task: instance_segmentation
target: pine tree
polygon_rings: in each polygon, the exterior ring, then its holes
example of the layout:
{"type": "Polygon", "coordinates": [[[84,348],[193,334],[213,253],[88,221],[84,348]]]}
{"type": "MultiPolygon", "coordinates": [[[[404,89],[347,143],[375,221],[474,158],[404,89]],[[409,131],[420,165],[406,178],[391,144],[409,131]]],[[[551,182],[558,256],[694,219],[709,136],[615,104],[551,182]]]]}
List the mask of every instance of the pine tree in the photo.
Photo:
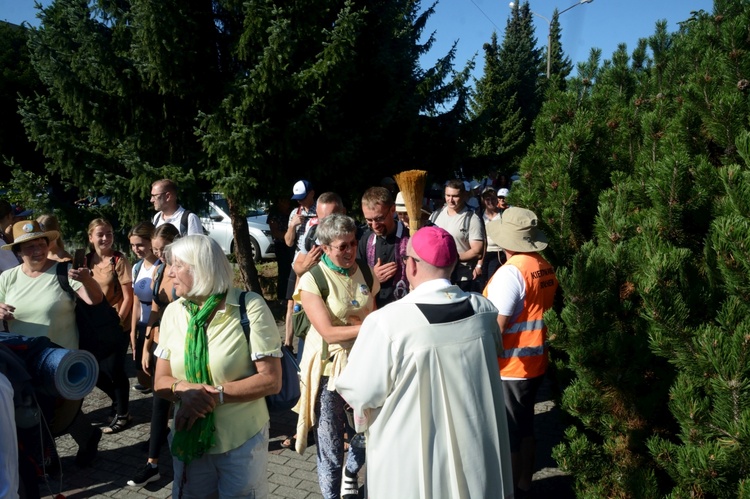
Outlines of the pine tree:
{"type": "MultiPolygon", "coordinates": [[[[44,90],[32,67],[27,45],[28,33],[26,28],[0,21],[0,66],[4,69],[0,73],[0,116],[4,117],[0,125],[0,161],[10,161],[18,168],[40,174],[44,174],[43,159],[26,137],[18,110],[18,94],[28,96],[44,90]]],[[[0,171],[0,182],[10,181],[10,173],[13,168],[9,167],[0,171]]]]}
{"type": "Polygon", "coordinates": [[[418,43],[431,9],[419,14],[419,0],[384,1],[346,1],[321,0],[291,4],[269,0],[188,2],[134,0],[130,2],[89,4],[72,0],[57,0],[42,12],[42,25],[32,36],[33,62],[50,94],[23,102],[25,125],[50,162],[50,168],[80,188],[93,185],[114,195],[127,224],[143,217],[151,181],[170,176],[187,194],[217,189],[227,195],[236,241],[236,254],[243,278],[257,291],[244,210],[249,202],[287,192],[296,178],[310,178],[323,190],[335,190],[355,196],[380,178],[408,165],[424,150],[449,151],[454,158],[459,150],[441,144],[454,142],[465,108],[468,68],[456,74],[452,69],[453,51],[426,72],[418,67],[419,56],[430,47],[418,43]]]}
{"type": "MultiPolygon", "coordinates": [[[[549,28],[549,33],[551,49],[550,54],[550,82],[546,82],[553,85],[560,90],[564,90],[568,76],[572,73],[573,66],[570,58],[566,56],[562,47],[562,31],[559,20],[559,12],[556,8],[551,18],[549,28]]],[[[545,65],[547,55],[545,50],[545,65]]]]}
{"type": "Polygon", "coordinates": [[[472,156],[496,171],[502,166],[512,164],[523,151],[526,136],[524,132],[520,109],[517,104],[515,88],[502,72],[500,61],[500,46],[498,45],[497,34],[493,33],[490,42],[484,45],[485,57],[484,73],[481,79],[477,81],[475,93],[472,102],[473,118],[471,124],[474,141],[472,148],[472,156]]]}
{"type": "Polygon", "coordinates": [[[477,83],[476,90],[470,105],[471,119],[467,132],[471,145],[471,156],[484,171],[501,169],[507,171],[516,170],[521,157],[533,139],[532,125],[541,105],[542,90],[539,86],[540,51],[536,47],[530,9],[527,1],[521,5],[514,4],[506,26],[502,44],[498,44],[497,34],[493,33],[490,42],[484,45],[485,57],[484,73],[477,83]]]}
{"type": "Polygon", "coordinates": [[[686,146],[712,162],[711,175],[696,179],[696,193],[690,204],[707,204],[705,212],[694,211],[681,222],[687,242],[681,245],[691,249],[689,270],[693,286],[676,288],[662,285],[644,301],[652,329],[652,348],[674,365],[678,375],[670,393],[669,407],[680,429],[672,435],[654,435],[649,441],[649,448],[660,466],[672,478],[672,496],[745,497],[749,496],[750,454],[747,443],[750,436],[750,336],[748,279],[750,228],[750,135],[747,130],[747,118],[750,113],[745,76],[750,70],[750,45],[745,32],[750,13],[748,3],[716,1],[713,15],[700,11],[684,26],[673,57],[664,59],[665,75],[661,82],[670,96],[669,82],[679,75],[680,84],[675,96],[681,107],[673,132],[686,146]]]}
{"type": "MultiPolygon", "coordinates": [[[[565,304],[560,314],[552,312],[546,316],[559,374],[569,382],[562,399],[562,408],[576,419],[553,456],[575,477],[578,496],[596,497],[747,497],[748,491],[750,407],[748,373],[748,244],[750,240],[748,164],[750,141],[746,129],[749,110],[742,77],[749,72],[747,29],[750,5],[717,0],[714,15],[699,12],[674,35],[661,22],[648,42],[653,57],[645,57],[644,43],[639,43],[630,63],[623,45],[600,70],[584,65],[588,82],[573,80],[569,86],[580,104],[568,122],[559,125],[561,136],[589,106],[597,111],[589,116],[598,146],[609,154],[607,178],[589,190],[598,199],[590,237],[581,237],[578,251],[561,252],[559,274],[565,304]],[[616,122],[607,138],[602,124],[616,122]]],[[[593,172],[594,164],[583,154],[574,170],[566,172],[573,187],[576,170],[593,172]]],[[[541,165],[523,176],[531,185],[548,173],[541,165]]],[[[556,214],[558,199],[538,201],[541,209],[556,214]]],[[[556,233],[561,247],[568,243],[574,228],[556,233]]],[[[523,166],[539,163],[540,157],[531,150],[523,166]]],[[[579,215],[571,220],[570,227],[586,226],[587,220],[579,215]]],[[[582,188],[567,190],[583,199],[582,188]]],[[[541,144],[548,136],[536,137],[540,152],[541,144]]]]}

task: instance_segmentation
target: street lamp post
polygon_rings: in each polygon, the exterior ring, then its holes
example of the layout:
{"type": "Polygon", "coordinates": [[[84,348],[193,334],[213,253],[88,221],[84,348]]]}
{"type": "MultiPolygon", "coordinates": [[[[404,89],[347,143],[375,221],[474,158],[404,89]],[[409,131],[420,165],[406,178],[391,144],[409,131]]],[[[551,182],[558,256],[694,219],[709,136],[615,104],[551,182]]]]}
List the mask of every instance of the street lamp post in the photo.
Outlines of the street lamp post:
{"type": "MultiPolygon", "coordinates": [[[[551,76],[551,45],[552,41],[551,34],[551,21],[546,17],[531,10],[531,13],[545,20],[548,24],[548,34],[547,57],[547,70],[546,75],[549,80],[551,76]]],[[[580,1],[566,8],[558,13],[558,16],[582,4],[590,3],[594,0],[578,0],[580,1]]],[[[515,8],[515,2],[510,2],[510,8],[515,8]]]]}

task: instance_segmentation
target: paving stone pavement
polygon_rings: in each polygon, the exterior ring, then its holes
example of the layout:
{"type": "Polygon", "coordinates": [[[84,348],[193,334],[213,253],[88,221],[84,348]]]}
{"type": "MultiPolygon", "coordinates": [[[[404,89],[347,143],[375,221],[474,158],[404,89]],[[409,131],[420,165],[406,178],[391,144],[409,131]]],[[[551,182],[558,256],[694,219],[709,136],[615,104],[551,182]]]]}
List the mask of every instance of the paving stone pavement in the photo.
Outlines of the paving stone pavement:
{"type": "MultiPolygon", "coordinates": [[[[146,462],[152,397],[131,390],[130,410],[134,420],[126,430],[114,435],[103,435],[96,460],[90,468],[78,468],[73,461],[78,447],[69,435],[57,438],[56,443],[61,460],[62,476],[40,483],[41,497],[52,498],[60,492],[69,499],[97,497],[128,498],[170,498],[173,474],[171,457],[166,444],[162,448],[159,464],[161,479],[142,487],[130,487],[125,484],[146,462]]],[[[321,497],[317,480],[315,445],[311,443],[303,456],[280,446],[285,436],[293,433],[296,425],[296,414],[289,411],[271,416],[268,475],[270,499],[309,499],[321,497]]],[[[560,441],[563,431],[559,410],[552,398],[552,385],[547,379],[542,386],[536,405],[537,471],[534,475],[532,498],[573,498],[571,479],[562,472],[551,457],[551,448],[560,441]]],[[[83,411],[94,424],[108,422],[110,401],[104,393],[96,389],[85,399],[83,411]]],[[[136,384],[134,363],[129,359],[127,367],[132,386],[136,384]]],[[[283,322],[279,327],[283,333],[283,322]]]]}

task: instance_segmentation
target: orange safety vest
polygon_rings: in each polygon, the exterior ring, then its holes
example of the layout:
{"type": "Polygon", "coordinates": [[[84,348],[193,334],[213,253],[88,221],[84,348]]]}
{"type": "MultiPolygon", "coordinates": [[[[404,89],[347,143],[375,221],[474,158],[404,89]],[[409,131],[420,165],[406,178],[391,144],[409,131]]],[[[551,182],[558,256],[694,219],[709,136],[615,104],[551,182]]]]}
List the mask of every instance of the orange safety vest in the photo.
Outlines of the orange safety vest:
{"type": "MultiPolygon", "coordinates": [[[[513,265],[519,270],[525,282],[525,297],[522,311],[502,334],[503,351],[498,360],[501,376],[519,378],[533,378],[544,374],[548,365],[547,342],[547,329],[543,319],[544,312],[552,307],[558,283],[553,267],[537,253],[516,253],[504,265],[513,265]]],[[[483,293],[487,296],[488,284],[483,293]]]]}

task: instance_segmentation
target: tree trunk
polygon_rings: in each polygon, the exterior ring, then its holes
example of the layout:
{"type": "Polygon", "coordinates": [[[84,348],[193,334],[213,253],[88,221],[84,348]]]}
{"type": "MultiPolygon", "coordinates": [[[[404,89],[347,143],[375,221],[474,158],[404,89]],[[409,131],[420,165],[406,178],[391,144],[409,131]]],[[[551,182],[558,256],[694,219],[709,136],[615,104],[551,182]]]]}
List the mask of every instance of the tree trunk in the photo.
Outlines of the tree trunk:
{"type": "Polygon", "coordinates": [[[243,205],[235,203],[232,197],[226,196],[228,203],[235,243],[234,246],[234,252],[239,269],[242,282],[245,288],[262,295],[262,290],[260,284],[256,267],[252,257],[252,249],[246,215],[246,211],[243,205]]]}

